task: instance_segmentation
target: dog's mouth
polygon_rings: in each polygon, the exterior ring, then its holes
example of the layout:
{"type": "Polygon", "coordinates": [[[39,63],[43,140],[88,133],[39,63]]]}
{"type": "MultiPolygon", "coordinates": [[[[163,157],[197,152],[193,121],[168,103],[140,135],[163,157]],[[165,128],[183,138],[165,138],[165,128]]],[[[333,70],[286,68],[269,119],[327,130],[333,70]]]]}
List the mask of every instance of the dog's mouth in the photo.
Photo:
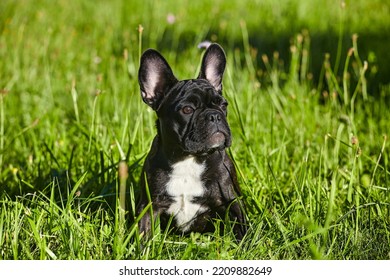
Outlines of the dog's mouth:
{"type": "Polygon", "coordinates": [[[189,139],[188,138],[186,142],[184,151],[190,154],[195,155],[205,155],[210,154],[218,150],[222,150],[230,146],[231,144],[230,138],[229,135],[225,134],[224,132],[217,130],[219,131],[214,132],[213,134],[202,141],[194,141],[189,139]]]}
{"type": "Polygon", "coordinates": [[[209,142],[207,146],[211,147],[209,148],[212,149],[213,149],[221,147],[225,147],[226,138],[225,134],[220,131],[216,131],[208,140],[208,142],[209,142]]]}

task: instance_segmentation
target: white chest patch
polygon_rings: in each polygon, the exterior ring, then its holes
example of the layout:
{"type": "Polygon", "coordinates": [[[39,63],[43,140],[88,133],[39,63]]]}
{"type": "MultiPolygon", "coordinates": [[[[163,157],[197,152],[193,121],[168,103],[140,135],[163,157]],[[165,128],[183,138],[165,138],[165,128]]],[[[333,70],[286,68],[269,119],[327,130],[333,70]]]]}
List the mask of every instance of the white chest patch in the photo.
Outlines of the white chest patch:
{"type": "Polygon", "coordinates": [[[197,215],[207,210],[199,204],[193,202],[194,198],[203,195],[205,191],[201,180],[201,176],[204,170],[204,165],[197,163],[193,157],[189,157],[184,160],[173,165],[173,170],[167,185],[167,191],[174,201],[168,210],[168,214],[173,215],[177,225],[183,232],[187,231],[191,225],[193,218],[197,215]]]}

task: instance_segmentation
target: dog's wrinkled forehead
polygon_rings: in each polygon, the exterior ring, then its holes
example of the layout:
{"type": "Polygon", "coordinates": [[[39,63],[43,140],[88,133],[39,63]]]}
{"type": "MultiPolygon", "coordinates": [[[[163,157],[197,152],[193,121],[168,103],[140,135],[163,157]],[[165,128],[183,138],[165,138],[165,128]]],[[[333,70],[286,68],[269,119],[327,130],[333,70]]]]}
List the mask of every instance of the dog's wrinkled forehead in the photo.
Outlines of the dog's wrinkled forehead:
{"type": "Polygon", "coordinates": [[[211,102],[220,101],[224,100],[221,94],[219,94],[216,90],[207,80],[201,79],[192,79],[190,80],[184,80],[177,83],[171,90],[168,94],[166,99],[164,103],[173,103],[173,101],[180,102],[185,101],[190,102],[195,104],[200,103],[207,104],[211,102]]]}

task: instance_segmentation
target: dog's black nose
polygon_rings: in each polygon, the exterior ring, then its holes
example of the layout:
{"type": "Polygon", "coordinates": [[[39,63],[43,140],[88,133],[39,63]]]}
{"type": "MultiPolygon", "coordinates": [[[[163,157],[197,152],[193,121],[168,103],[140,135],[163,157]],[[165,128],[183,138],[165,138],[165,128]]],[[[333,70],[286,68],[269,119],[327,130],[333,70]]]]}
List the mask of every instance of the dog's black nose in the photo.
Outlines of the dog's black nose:
{"type": "Polygon", "coordinates": [[[215,123],[219,123],[221,120],[221,115],[218,113],[210,113],[208,116],[209,121],[215,123]]]}

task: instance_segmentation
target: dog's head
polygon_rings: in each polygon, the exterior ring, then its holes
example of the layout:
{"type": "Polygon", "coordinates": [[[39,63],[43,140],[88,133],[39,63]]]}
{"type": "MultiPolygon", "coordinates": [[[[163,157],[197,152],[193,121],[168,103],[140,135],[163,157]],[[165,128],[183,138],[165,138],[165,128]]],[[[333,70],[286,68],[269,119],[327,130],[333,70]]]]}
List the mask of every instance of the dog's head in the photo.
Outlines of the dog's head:
{"type": "Polygon", "coordinates": [[[168,63],[157,51],[150,49],[142,54],[139,72],[139,81],[142,97],[145,103],[156,111],[158,118],[158,125],[159,137],[166,148],[175,149],[187,154],[196,155],[204,155],[230,146],[231,142],[230,130],[226,119],[227,111],[227,102],[222,95],[222,79],[226,63],[226,58],[223,49],[217,44],[211,44],[207,49],[203,57],[200,72],[197,79],[184,80],[180,81],[175,77],[168,63]]]}

